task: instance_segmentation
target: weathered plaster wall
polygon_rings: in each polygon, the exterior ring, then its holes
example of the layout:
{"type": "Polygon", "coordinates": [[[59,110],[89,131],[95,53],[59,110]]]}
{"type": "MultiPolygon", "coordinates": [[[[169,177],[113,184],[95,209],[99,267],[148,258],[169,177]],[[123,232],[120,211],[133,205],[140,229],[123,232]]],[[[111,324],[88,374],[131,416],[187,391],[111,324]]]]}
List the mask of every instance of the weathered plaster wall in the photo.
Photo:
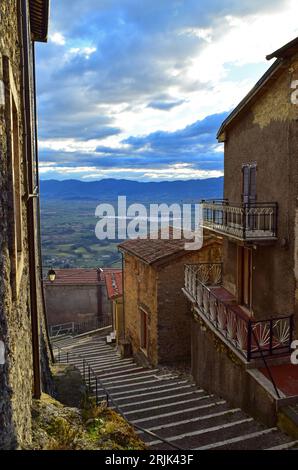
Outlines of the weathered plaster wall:
{"type": "Polygon", "coordinates": [[[254,116],[253,123],[258,125],[262,129],[263,129],[270,125],[273,121],[280,122],[285,122],[289,120],[295,120],[297,117],[297,110],[291,101],[291,95],[293,91],[291,87],[292,80],[298,80],[298,59],[292,58],[285,68],[285,72],[268,89],[265,94],[256,101],[252,109],[253,115],[254,116]]]}
{"type": "Polygon", "coordinates": [[[191,328],[192,342],[192,374],[196,383],[207,391],[225,399],[233,406],[240,408],[269,426],[276,425],[276,409],[274,400],[266,390],[260,385],[256,381],[245,369],[243,364],[238,357],[234,355],[230,349],[224,345],[222,341],[199,320],[192,319],[191,328]]]}
{"type": "Polygon", "coordinates": [[[108,298],[106,286],[104,282],[101,282],[100,287],[100,304],[99,311],[104,315],[112,315],[112,312],[113,308],[112,303],[108,298]]]}
{"type": "Polygon", "coordinates": [[[52,285],[48,283],[45,287],[45,296],[48,322],[50,326],[70,322],[82,322],[98,318],[101,314],[101,292],[105,286],[93,285],[52,285]]]}
{"type": "MultiPolygon", "coordinates": [[[[298,58],[291,60],[284,69],[282,75],[275,81],[270,83],[263,95],[259,97],[249,110],[234,122],[227,132],[227,139],[225,143],[225,182],[224,195],[232,202],[241,202],[242,184],[242,177],[241,168],[243,163],[257,162],[257,202],[278,202],[278,241],[270,246],[259,246],[253,252],[253,311],[258,318],[268,315],[285,315],[294,312],[294,291],[295,287],[294,268],[294,229],[295,211],[298,182],[298,148],[297,131],[298,105],[291,102],[291,82],[298,79],[298,58]]],[[[224,256],[225,270],[224,281],[227,287],[235,292],[237,283],[235,266],[233,264],[236,252],[232,246],[232,242],[224,242],[224,256]]]]}
{"type": "Polygon", "coordinates": [[[181,361],[190,360],[191,330],[189,308],[187,300],[182,291],[184,284],[184,268],[185,264],[221,262],[222,258],[221,245],[217,243],[213,245],[209,245],[197,251],[192,251],[158,270],[158,337],[157,341],[158,347],[158,363],[171,363],[181,361]]]}

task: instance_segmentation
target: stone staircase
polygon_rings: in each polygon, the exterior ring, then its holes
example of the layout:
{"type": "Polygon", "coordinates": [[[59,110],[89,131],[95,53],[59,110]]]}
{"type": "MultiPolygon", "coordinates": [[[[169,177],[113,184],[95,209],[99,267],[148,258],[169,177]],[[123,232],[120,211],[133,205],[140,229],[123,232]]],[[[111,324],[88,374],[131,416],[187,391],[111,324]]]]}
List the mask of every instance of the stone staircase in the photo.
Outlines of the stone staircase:
{"type": "MultiPolygon", "coordinates": [[[[82,356],[87,361],[98,376],[127,420],[136,427],[136,431],[147,444],[150,449],[161,450],[170,450],[174,448],[180,448],[186,450],[194,450],[213,449],[217,450],[284,449],[294,449],[298,447],[298,443],[275,427],[267,428],[237,408],[233,408],[224,400],[196,387],[188,378],[180,377],[174,373],[164,371],[160,369],[147,369],[137,365],[132,359],[122,359],[113,346],[106,345],[103,337],[94,336],[79,338],[65,338],[56,343],[64,351],[60,353],[60,362],[65,361],[67,352],[69,362],[75,365],[82,371],[82,356]],[[148,430],[155,435],[149,434],[139,429],[139,427],[148,430]]],[[[100,400],[105,400],[105,391],[99,387],[100,400]]],[[[91,385],[94,386],[95,379],[91,378],[91,385]]]]}

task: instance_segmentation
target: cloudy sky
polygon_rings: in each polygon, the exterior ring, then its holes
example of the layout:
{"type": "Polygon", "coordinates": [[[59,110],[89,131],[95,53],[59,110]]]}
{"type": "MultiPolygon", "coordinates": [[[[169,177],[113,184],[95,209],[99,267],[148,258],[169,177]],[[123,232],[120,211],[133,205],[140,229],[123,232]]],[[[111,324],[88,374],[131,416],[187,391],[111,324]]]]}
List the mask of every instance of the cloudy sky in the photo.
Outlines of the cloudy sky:
{"type": "Polygon", "coordinates": [[[223,150],[216,140],[216,132],[223,119],[248,91],[270,65],[265,59],[266,55],[298,35],[296,0],[180,0],[51,0],[49,43],[37,45],[37,68],[41,174],[42,179],[59,179],[74,178],[87,181],[113,177],[148,181],[216,177],[223,175],[223,150]]]}

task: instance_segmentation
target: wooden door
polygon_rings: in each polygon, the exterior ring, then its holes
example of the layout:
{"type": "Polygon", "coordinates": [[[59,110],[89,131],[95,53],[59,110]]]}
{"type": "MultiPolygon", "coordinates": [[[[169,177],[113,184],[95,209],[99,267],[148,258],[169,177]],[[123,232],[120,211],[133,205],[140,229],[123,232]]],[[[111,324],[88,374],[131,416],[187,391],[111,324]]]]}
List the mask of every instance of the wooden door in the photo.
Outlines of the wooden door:
{"type": "Polygon", "coordinates": [[[141,347],[144,351],[147,351],[148,345],[148,316],[146,312],[142,309],[140,309],[141,323],[141,347]]]}
{"type": "Polygon", "coordinates": [[[242,279],[242,294],[241,296],[242,304],[249,309],[251,309],[252,303],[252,249],[244,247],[242,249],[242,267],[241,271],[242,271],[241,275],[242,279]]]}

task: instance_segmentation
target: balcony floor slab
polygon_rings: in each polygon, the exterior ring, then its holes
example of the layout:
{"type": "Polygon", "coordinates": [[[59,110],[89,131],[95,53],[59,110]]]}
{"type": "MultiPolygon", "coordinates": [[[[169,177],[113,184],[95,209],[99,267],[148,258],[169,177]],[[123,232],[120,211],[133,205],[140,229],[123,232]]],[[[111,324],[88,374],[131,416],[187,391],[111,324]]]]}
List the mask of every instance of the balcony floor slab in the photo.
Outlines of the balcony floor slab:
{"type": "Polygon", "coordinates": [[[215,297],[219,300],[225,303],[236,303],[236,299],[234,295],[227,290],[222,286],[214,286],[208,288],[210,289],[210,290],[215,297]]]}

